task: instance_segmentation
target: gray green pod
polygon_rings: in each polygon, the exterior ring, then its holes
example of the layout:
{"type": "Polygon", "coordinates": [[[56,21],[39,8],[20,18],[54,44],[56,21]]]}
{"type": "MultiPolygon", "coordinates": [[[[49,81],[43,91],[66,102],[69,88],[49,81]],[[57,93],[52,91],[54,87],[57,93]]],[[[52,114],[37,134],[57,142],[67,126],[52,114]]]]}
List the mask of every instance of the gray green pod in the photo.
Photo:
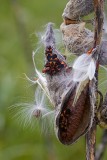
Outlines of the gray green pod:
{"type": "Polygon", "coordinates": [[[93,0],[70,0],[67,4],[62,15],[64,17],[62,18],[67,18],[73,20],[78,19],[82,16],[88,15],[90,13],[94,11],[94,9],[93,0]]]}

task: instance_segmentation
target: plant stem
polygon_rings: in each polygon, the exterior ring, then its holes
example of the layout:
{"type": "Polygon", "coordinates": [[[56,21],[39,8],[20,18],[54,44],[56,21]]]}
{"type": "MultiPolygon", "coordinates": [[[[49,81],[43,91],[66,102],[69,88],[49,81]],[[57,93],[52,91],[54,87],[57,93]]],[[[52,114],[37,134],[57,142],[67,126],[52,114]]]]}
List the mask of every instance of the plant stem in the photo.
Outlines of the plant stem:
{"type": "Polygon", "coordinates": [[[95,158],[95,152],[96,138],[96,121],[94,121],[92,126],[89,132],[87,133],[86,138],[86,153],[87,151],[86,155],[87,153],[86,158],[88,160],[94,160],[95,158]]]}
{"type": "MultiPolygon", "coordinates": [[[[86,137],[86,159],[89,160],[95,160],[95,156],[96,144],[96,135],[97,123],[95,118],[98,104],[98,97],[97,92],[98,88],[97,90],[98,86],[98,76],[99,64],[97,61],[96,72],[96,76],[95,74],[96,80],[96,101],[94,109],[94,120],[91,128],[87,134],[86,137]]],[[[102,36],[103,24],[103,0],[93,0],[94,2],[95,19],[95,23],[94,38],[94,47],[97,47],[95,46],[100,45],[102,36]]],[[[97,54],[99,54],[99,50],[98,49],[97,54]]]]}
{"type": "Polygon", "coordinates": [[[96,152],[96,160],[101,160],[102,157],[105,151],[107,144],[107,129],[105,130],[104,130],[101,142],[98,147],[97,151],[96,152]]]}

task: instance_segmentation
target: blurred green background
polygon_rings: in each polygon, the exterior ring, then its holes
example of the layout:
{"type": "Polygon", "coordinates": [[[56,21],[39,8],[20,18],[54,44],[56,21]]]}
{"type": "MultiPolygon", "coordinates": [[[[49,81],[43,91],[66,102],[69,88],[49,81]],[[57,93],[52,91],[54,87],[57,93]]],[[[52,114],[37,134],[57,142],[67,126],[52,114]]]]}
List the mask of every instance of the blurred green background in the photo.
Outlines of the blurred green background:
{"type": "MultiPolygon", "coordinates": [[[[19,102],[24,96],[28,99],[32,98],[34,87],[29,88],[27,83],[23,78],[23,72],[30,76],[29,77],[34,76],[34,68],[32,62],[32,52],[36,47],[37,39],[35,35],[36,32],[41,31],[42,27],[48,22],[54,22],[58,29],[63,20],[61,16],[67,0],[60,1],[56,0],[53,1],[49,0],[42,1],[34,0],[28,1],[30,0],[0,0],[0,61],[0,160],[44,160],[42,159],[49,160],[68,160],[72,159],[77,160],[85,160],[85,140],[86,139],[82,138],[76,143],[71,146],[67,147],[59,143],[54,133],[45,135],[44,133],[41,133],[40,129],[35,127],[35,129],[27,128],[23,128],[17,123],[14,120],[9,112],[9,106],[19,102]],[[27,97],[26,94],[30,96],[27,97]]],[[[100,141],[102,130],[98,128],[97,137],[98,142],[100,141]]],[[[107,160],[107,154],[104,154],[104,160],[107,160]]]]}

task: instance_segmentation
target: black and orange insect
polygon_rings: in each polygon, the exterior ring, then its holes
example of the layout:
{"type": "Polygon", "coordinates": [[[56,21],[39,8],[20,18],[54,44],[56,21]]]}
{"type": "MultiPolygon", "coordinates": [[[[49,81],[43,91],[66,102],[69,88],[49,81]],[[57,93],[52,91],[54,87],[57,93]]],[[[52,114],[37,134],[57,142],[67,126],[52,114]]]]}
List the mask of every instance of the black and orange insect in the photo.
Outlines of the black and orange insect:
{"type": "Polygon", "coordinates": [[[47,61],[45,65],[45,68],[41,71],[44,73],[46,73],[52,75],[58,73],[60,71],[62,70],[60,69],[66,68],[67,65],[66,64],[64,61],[59,59],[56,53],[54,53],[54,51],[52,47],[50,46],[48,47],[46,47],[45,53],[47,61]]]}

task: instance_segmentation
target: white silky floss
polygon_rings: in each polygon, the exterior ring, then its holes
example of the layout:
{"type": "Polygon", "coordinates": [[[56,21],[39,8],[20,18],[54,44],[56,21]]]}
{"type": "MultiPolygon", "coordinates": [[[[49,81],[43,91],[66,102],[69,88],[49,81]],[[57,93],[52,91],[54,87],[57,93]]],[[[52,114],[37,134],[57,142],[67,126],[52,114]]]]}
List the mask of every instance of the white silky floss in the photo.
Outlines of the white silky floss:
{"type": "Polygon", "coordinates": [[[96,63],[93,57],[91,56],[94,54],[85,54],[87,53],[83,54],[77,58],[78,59],[74,62],[73,67],[73,81],[79,82],[83,81],[87,79],[92,80],[94,78],[96,67],[96,63]]]}
{"type": "Polygon", "coordinates": [[[78,86],[77,87],[75,96],[73,104],[75,107],[76,102],[78,99],[80,95],[83,90],[83,89],[88,82],[93,79],[95,74],[96,68],[96,62],[94,58],[92,57],[96,50],[96,49],[97,48],[93,49],[92,53],[90,54],[85,53],[78,57],[74,63],[73,66],[73,76],[72,80],[75,82],[78,82],[78,86]]]}

